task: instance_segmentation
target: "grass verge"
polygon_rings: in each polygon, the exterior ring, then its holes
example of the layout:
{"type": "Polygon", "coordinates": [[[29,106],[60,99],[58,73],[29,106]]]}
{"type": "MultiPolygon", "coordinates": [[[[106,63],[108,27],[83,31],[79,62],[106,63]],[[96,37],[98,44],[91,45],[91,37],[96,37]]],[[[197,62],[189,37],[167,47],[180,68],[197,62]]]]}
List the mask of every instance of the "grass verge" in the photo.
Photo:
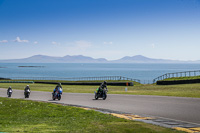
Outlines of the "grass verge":
{"type": "MultiPolygon", "coordinates": [[[[132,86],[128,86],[128,90],[129,91],[125,92],[125,88],[126,86],[108,86],[108,90],[109,90],[108,94],[119,94],[146,95],[168,96],[187,97],[189,97],[200,98],[200,84],[190,84],[170,85],[154,85],[156,84],[145,85],[137,84],[139,85],[132,86]]],[[[63,85],[63,92],[74,93],[94,93],[94,92],[98,86],[90,86],[70,85],[63,85]]],[[[36,84],[29,84],[32,91],[45,91],[52,92],[55,87],[55,85],[47,84],[38,84],[34,83],[36,84]]],[[[23,90],[24,88],[27,84],[23,83],[0,83],[0,88],[6,88],[6,89],[10,86],[14,89],[16,89],[23,90]]]]}
{"type": "Polygon", "coordinates": [[[140,122],[127,120],[119,118],[91,110],[85,110],[80,108],[65,106],[49,103],[38,102],[26,100],[5,98],[0,98],[0,132],[93,132],[99,132],[120,133],[124,132],[139,133],[137,132],[146,133],[154,133],[158,132],[167,133],[171,132],[175,133],[180,131],[173,130],[153,125],[140,122]]]}

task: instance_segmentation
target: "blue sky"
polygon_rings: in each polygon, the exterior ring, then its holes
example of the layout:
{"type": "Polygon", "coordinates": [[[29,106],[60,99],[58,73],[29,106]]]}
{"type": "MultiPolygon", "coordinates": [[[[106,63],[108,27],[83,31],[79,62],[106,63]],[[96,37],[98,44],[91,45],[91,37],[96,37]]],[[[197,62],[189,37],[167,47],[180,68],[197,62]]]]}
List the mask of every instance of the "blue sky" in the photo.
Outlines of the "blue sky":
{"type": "Polygon", "coordinates": [[[118,59],[126,56],[143,55],[152,58],[156,58],[186,60],[200,60],[200,0],[0,0],[0,59],[10,59],[23,58],[39,54],[53,56],[78,55],[90,56],[96,58],[105,58],[109,60],[118,59]]]}

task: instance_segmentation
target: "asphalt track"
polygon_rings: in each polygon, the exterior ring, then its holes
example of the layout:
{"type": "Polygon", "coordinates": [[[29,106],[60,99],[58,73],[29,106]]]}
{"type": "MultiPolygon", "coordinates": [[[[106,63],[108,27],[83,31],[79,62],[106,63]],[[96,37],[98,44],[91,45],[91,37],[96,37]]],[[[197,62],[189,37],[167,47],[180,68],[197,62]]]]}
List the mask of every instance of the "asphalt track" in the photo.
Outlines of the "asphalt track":
{"type": "MultiPolygon", "coordinates": [[[[140,115],[144,115],[156,117],[160,117],[170,119],[196,124],[200,125],[200,98],[189,98],[177,97],[157,96],[135,95],[128,95],[108,94],[107,100],[94,100],[94,94],[78,93],[63,93],[62,97],[63,98],[59,101],[56,100],[56,102],[60,103],[76,105],[92,107],[96,108],[100,108],[129,113],[140,115]]],[[[37,100],[41,101],[54,102],[51,97],[51,92],[46,92],[32,91],[29,99],[27,100],[37,100]]],[[[13,90],[12,98],[18,98],[25,99],[22,90],[13,90]]],[[[6,89],[1,89],[0,87],[0,97],[7,97],[6,89]]]]}

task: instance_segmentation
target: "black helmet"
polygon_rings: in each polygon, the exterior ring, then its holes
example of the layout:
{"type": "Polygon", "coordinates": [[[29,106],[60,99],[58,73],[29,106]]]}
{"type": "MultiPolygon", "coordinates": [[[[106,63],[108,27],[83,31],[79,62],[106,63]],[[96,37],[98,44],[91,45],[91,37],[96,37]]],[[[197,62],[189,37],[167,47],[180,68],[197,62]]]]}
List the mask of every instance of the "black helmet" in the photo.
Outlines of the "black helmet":
{"type": "Polygon", "coordinates": [[[107,84],[106,80],[105,82],[104,80],[104,84],[107,84]]]}

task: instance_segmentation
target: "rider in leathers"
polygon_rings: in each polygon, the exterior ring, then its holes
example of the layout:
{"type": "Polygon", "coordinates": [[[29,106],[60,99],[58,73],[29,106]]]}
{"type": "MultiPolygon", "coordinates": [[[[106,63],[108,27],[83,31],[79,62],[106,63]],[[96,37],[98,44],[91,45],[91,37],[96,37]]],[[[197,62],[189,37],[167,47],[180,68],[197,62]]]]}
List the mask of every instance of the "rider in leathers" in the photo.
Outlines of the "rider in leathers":
{"type": "Polygon", "coordinates": [[[55,95],[56,90],[57,92],[58,90],[59,94],[62,94],[62,87],[60,82],[55,88],[53,92],[55,95]]]}
{"type": "Polygon", "coordinates": [[[9,95],[9,91],[11,90],[12,91],[11,85],[7,90],[7,95],[9,95]]]}
{"type": "Polygon", "coordinates": [[[24,94],[28,91],[26,90],[30,90],[30,89],[29,85],[27,85],[24,90],[24,94]]]}
{"type": "Polygon", "coordinates": [[[107,82],[105,80],[100,86],[98,89],[97,93],[99,93],[103,91],[104,89],[105,87],[106,89],[105,90],[108,91],[107,86],[107,82]]]}

